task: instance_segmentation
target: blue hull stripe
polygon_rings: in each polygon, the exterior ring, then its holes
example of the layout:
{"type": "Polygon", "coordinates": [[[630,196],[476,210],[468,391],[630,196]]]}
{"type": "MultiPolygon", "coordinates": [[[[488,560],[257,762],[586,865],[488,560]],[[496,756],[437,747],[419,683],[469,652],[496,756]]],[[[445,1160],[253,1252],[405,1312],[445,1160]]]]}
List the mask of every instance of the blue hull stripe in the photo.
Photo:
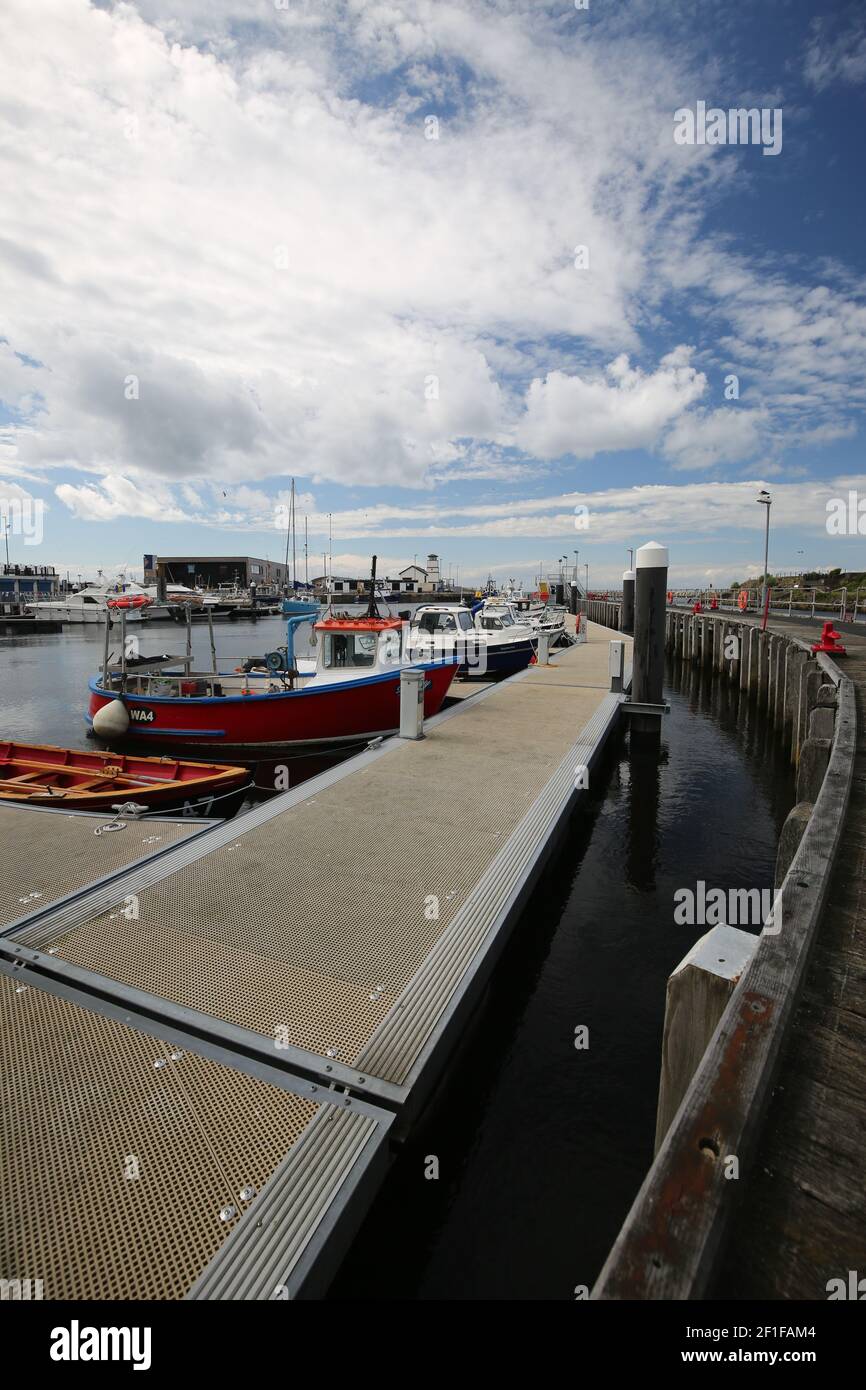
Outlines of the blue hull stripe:
{"type": "MultiPolygon", "coordinates": [[[[306,687],[299,690],[247,695],[203,696],[158,696],[122,694],[123,702],[129,704],[143,704],[149,706],[156,704],[194,706],[214,704],[222,706],[231,703],[248,705],[252,702],[291,700],[335,693],[341,691],[399,679],[401,667],[393,671],[355,680],[335,682],[328,686],[306,687]]],[[[443,660],[426,663],[413,663],[414,669],[432,671],[458,665],[457,658],[453,660],[443,660]]],[[[120,692],[103,689],[96,676],[89,681],[89,691],[107,698],[120,698],[120,692]]]]}

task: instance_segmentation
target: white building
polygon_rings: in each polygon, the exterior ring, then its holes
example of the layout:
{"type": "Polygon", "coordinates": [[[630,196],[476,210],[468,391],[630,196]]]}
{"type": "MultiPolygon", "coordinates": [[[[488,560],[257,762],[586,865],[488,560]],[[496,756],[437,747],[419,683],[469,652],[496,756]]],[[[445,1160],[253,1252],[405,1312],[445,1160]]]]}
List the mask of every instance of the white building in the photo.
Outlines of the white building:
{"type": "Polygon", "coordinates": [[[433,591],[428,581],[428,571],[419,566],[414,564],[400,571],[399,578],[402,586],[408,591],[433,591]]]}

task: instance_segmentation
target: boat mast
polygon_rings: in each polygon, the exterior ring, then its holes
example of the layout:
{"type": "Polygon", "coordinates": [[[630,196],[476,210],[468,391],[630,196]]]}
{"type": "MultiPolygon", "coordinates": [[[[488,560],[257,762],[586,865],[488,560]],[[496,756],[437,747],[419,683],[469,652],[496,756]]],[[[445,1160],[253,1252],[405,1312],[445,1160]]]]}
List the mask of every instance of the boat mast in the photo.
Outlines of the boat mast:
{"type": "Polygon", "coordinates": [[[364,617],[371,618],[376,618],[380,617],[375,593],[376,583],[376,577],[377,555],[372,555],[372,563],[370,587],[370,594],[367,611],[364,617]]]}
{"type": "Polygon", "coordinates": [[[294,596],[296,588],[296,545],[295,506],[295,482],[293,477],[291,483],[291,521],[292,543],[292,595],[294,596]]]}
{"type": "Polygon", "coordinates": [[[305,513],[304,520],[304,546],[305,568],[305,588],[307,591],[309,587],[308,568],[308,519],[305,513]]]}
{"type": "Polygon", "coordinates": [[[289,563],[289,553],[291,530],[291,503],[287,519],[286,547],[284,567],[285,571],[288,571],[289,563]]]}

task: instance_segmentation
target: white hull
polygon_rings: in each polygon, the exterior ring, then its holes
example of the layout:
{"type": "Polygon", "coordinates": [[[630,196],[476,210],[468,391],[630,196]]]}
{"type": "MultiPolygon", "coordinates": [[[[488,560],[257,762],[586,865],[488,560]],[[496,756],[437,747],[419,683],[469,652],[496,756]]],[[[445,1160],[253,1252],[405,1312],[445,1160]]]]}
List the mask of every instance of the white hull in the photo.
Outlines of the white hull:
{"type": "MultiPolygon", "coordinates": [[[[37,617],[49,618],[72,624],[104,624],[106,608],[98,605],[80,605],[57,602],[40,602],[26,605],[27,611],[37,617]]],[[[142,609],[130,609],[126,611],[126,622],[136,622],[142,620],[142,609]]],[[[114,618],[118,616],[115,611],[114,618]]]]}

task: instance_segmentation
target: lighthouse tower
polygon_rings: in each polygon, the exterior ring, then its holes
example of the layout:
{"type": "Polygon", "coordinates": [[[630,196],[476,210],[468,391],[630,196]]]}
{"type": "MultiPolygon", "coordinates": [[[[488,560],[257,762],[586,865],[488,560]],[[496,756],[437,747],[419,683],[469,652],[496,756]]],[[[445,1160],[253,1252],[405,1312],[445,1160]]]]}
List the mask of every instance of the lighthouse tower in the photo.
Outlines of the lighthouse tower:
{"type": "Polygon", "coordinates": [[[439,591],[440,587],[440,578],[439,557],[435,554],[429,554],[427,558],[427,583],[431,586],[434,593],[439,591]]]}

